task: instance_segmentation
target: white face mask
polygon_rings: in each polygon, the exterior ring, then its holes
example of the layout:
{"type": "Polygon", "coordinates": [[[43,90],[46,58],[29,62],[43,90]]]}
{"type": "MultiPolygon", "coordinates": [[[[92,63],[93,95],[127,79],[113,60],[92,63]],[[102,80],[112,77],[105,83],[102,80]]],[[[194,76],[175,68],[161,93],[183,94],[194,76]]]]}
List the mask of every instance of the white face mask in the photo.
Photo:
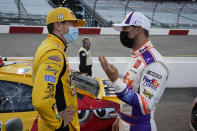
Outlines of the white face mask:
{"type": "Polygon", "coordinates": [[[64,37],[67,42],[67,43],[71,43],[77,39],[78,35],[78,28],[74,27],[69,27],[69,31],[68,34],[64,34],[64,37]]]}

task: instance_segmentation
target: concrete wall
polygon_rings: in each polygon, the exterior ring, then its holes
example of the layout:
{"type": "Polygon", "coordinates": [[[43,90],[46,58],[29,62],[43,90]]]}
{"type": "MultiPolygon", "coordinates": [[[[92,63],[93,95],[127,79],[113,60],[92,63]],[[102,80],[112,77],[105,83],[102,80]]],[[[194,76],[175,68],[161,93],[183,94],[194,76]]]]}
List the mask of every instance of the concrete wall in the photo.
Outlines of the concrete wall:
{"type": "MultiPolygon", "coordinates": [[[[27,33],[42,34],[46,34],[48,33],[47,28],[46,26],[28,26],[20,25],[22,26],[16,25],[0,25],[0,33],[27,33]]],[[[150,35],[197,35],[197,29],[163,29],[157,28],[159,29],[154,28],[150,30],[150,35]]],[[[83,34],[100,35],[119,35],[119,32],[114,30],[113,28],[109,28],[91,27],[80,27],[79,30],[79,34],[83,34]]]]}
{"type": "MultiPolygon", "coordinates": [[[[169,78],[167,83],[167,87],[173,88],[190,87],[197,87],[197,57],[165,57],[170,73],[169,78]]],[[[117,67],[120,73],[120,74],[124,74],[126,68],[130,60],[130,57],[107,57],[108,61],[113,64],[117,67]]],[[[98,57],[93,57],[93,69],[92,67],[93,73],[93,77],[106,78],[108,78],[107,77],[102,69],[98,60],[98,57]]],[[[79,63],[79,58],[77,57],[68,57],[69,62],[72,69],[75,70],[80,70],[78,69],[79,63]]],[[[20,59],[18,58],[20,57],[13,58],[15,57],[8,57],[8,59],[20,59]]],[[[26,58],[19,58],[21,59],[32,59],[32,57],[24,57],[26,58]]]]}
{"type": "MultiPolygon", "coordinates": [[[[177,88],[178,87],[197,87],[197,57],[166,57],[167,64],[170,72],[169,78],[167,83],[167,87],[177,88]]],[[[119,57],[121,58],[115,57],[108,57],[109,62],[115,65],[118,69],[121,75],[125,73],[125,70],[130,60],[130,58],[128,57],[119,57]]],[[[107,77],[104,72],[101,68],[100,64],[97,57],[94,57],[93,60],[93,77],[98,77],[107,78],[107,77]]],[[[79,61],[77,57],[70,57],[69,59],[71,67],[76,70],[78,70],[79,61]]]]}

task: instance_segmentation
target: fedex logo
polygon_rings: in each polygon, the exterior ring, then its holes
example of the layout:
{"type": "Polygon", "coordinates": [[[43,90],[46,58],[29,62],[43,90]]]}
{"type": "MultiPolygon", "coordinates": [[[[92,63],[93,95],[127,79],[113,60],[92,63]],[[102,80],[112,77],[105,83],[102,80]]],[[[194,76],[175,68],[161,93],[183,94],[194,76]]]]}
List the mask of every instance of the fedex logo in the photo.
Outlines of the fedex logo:
{"type": "Polygon", "coordinates": [[[144,81],[143,85],[146,86],[147,86],[155,90],[159,87],[159,84],[156,79],[150,79],[146,76],[144,76],[143,81],[144,81]]]}

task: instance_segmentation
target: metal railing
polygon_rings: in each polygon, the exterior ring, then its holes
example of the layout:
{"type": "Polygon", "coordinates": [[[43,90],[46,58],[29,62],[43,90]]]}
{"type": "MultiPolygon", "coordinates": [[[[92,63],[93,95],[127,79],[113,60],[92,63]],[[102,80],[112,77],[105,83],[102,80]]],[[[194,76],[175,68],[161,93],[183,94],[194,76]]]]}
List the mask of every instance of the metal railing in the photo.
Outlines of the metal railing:
{"type": "MultiPolygon", "coordinates": [[[[160,4],[164,2],[165,1],[159,0],[157,1],[155,1],[155,5],[154,5],[152,13],[152,17],[146,15],[151,21],[151,23],[152,27],[156,26],[160,27],[169,28],[188,28],[192,27],[193,28],[197,28],[197,17],[195,18],[190,18],[190,17],[183,14],[182,15],[182,10],[183,12],[184,8],[188,8],[192,10],[196,11],[196,15],[197,13],[197,9],[195,9],[187,5],[192,4],[197,4],[197,2],[194,0],[189,1],[185,2],[186,1],[179,3],[181,4],[181,8],[176,12],[166,8],[161,7],[160,4]],[[175,14],[177,17],[176,22],[175,20],[173,24],[171,23],[167,23],[158,19],[155,18],[155,14],[158,13],[157,10],[158,9],[162,10],[167,13],[175,14]],[[193,22],[193,24],[187,23],[180,23],[180,18],[184,18],[185,19],[193,22]]],[[[125,16],[126,14],[126,13],[128,9],[132,11],[138,11],[133,8],[129,6],[129,2],[130,3],[133,1],[131,0],[127,0],[127,4],[121,3],[121,2],[119,3],[125,7],[125,16]]],[[[177,8],[176,6],[175,8],[177,8]]]]}
{"type": "MultiPolygon", "coordinates": [[[[181,2],[180,4],[176,4],[180,7],[174,7],[177,9],[175,10],[166,6],[163,6],[164,1],[160,0],[154,1],[155,0],[152,1],[153,5],[152,7],[146,10],[146,7],[140,7],[140,6],[144,6],[142,2],[138,4],[139,1],[135,0],[113,0],[115,1],[109,0],[90,0],[85,2],[85,0],[75,0],[75,2],[79,2],[79,3],[76,8],[75,13],[78,14],[82,15],[82,17],[87,20],[85,21],[87,22],[86,26],[91,27],[110,27],[114,21],[109,21],[106,17],[101,14],[100,15],[99,9],[102,5],[101,3],[102,1],[107,2],[112,2],[110,3],[117,2],[115,6],[123,8],[124,9],[119,11],[124,11],[124,15],[130,11],[139,11],[143,13],[150,19],[152,27],[169,28],[197,28],[197,14],[197,8],[193,8],[197,7],[197,2],[195,0],[186,2],[181,2]],[[164,15],[173,17],[173,19],[167,20],[170,18],[166,18],[166,20],[163,20],[158,17],[164,15]],[[191,11],[196,13],[186,13],[185,9],[191,11]],[[78,12],[77,9],[80,6],[81,9],[78,12]],[[88,4],[88,2],[91,2],[91,4],[88,4]],[[196,4],[196,6],[193,7],[194,4],[196,4]],[[134,7],[133,4],[136,4],[134,7]],[[136,7],[137,4],[139,7],[136,7]],[[193,17],[190,16],[195,16],[193,17]]],[[[28,13],[20,0],[15,0],[16,5],[18,10],[18,13],[6,13],[0,12],[0,24],[14,24],[39,25],[45,25],[46,17],[45,15],[34,15],[28,14],[28,13]]],[[[49,4],[53,5],[53,7],[58,7],[52,3],[51,0],[48,0],[49,4]]],[[[111,11],[110,10],[102,9],[107,11],[111,11]]],[[[109,5],[109,7],[114,5],[109,5]]],[[[113,16],[116,17],[118,16],[113,16]]]]}
{"type": "Polygon", "coordinates": [[[0,12],[0,24],[4,25],[15,24],[33,25],[39,25],[43,26],[45,25],[46,17],[47,16],[41,15],[29,15],[28,13],[28,16],[24,16],[19,14],[13,13],[4,13],[0,12]]]}

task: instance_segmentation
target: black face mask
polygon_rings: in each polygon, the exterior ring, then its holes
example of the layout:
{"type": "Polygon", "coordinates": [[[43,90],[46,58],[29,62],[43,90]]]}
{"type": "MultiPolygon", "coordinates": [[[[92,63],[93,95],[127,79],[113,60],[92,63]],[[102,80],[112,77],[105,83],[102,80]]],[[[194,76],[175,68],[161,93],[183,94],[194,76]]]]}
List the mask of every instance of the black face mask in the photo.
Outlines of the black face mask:
{"type": "Polygon", "coordinates": [[[120,40],[123,46],[127,47],[128,48],[132,48],[133,46],[133,44],[135,40],[135,38],[129,38],[128,36],[129,32],[127,31],[121,31],[120,36],[120,40]]]}

